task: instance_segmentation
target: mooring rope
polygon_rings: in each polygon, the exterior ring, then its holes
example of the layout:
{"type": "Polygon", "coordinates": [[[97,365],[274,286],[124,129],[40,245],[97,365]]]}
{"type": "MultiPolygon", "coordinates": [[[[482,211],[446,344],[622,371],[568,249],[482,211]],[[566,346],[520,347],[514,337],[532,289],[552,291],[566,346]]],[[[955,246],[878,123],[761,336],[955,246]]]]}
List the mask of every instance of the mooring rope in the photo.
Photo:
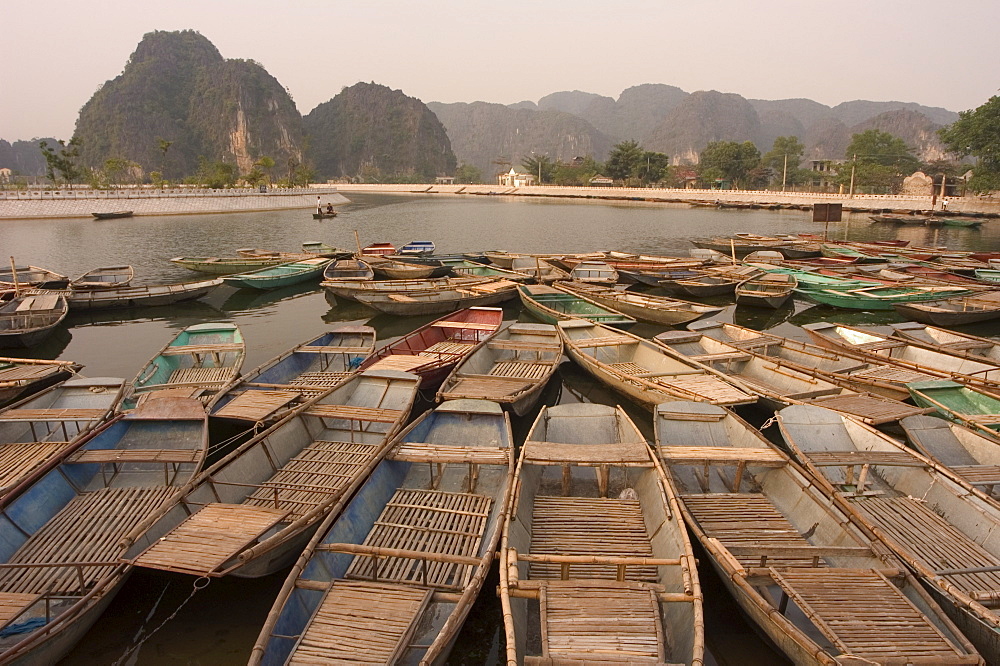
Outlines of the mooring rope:
{"type": "MultiPolygon", "coordinates": [[[[113,666],[121,666],[134,654],[153,636],[177,615],[194,596],[198,591],[207,587],[210,582],[210,578],[203,576],[196,579],[193,584],[191,592],[185,600],[167,617],[156,627],[152,630],[144,635],[139,641],[125,651],[113,664],[113,666]]],[[[145,621],[143,625],[139,630],[136,635],[141,635],[146,626],[145,621]]],[[[152,613],[152,612],[147,617],[147,622],[152,613]]]]}

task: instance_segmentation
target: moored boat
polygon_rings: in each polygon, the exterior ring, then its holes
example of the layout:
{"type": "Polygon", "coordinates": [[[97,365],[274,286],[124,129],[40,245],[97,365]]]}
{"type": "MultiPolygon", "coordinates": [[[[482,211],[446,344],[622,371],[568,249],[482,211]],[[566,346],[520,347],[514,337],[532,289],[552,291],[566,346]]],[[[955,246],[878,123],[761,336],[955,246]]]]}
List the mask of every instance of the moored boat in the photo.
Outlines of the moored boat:
{"type": "Polygon", "coordinates": [[[208,405],[209,414],[214,418],[253,424],[273,422],[292,409],[328,390],[351,375],[374,349],[376,333],[371,326],[341,325],[301,344],[248,372],[219,391],[208,405]]]}
{"type": "Polygon", "coordinates": [[[335,247],[320,241],[307,241],[302,243],[302,251],[307,254],[336,259],[348,259],[353,257],[353,252],[348,250],[335,247]]]}
{"type": "Polygon", "coordinates": [[[546,284],[561,280],[570,280],[569,273],[541,259],[532,257],[518,257],[513,259],[510,268],[516,272],[525,274],[531,276],[535,282],[546,284]]]}
{"type": "Polygon", "coordinates": [[[66,288],[70,282],[68,277],[47,269],[34,266],[17,266],[12,269],[9,267],[0,269],[0,290],[17,288],[21,289],[30,288],[54,290],[66,288]]]}
{"type": "Polygon", "coordinates": [[[412,241],[399,248],[398,254],[405,256],[427,256],[434,253],[436,246],[433,241],[412,241]]]}
{"type": "Polygon", "coordinates": [[[945,329],[937,326],[925,325],[912,322],[890,324],[893,330],[893,336],[916,342],[947,353],[991,364],[1000,363],[1000,342],[992,339],[945,329]]]}
{"type": "Polygon", "coordinates": [[[375,369],[387,369],[411,372],[421,377],[421,389],[435,390],[455,366],[481,343],[494,334],[502,324],[503,312],[500,308],[472,307],[451,314],[429,323],[377,350],[360,366],[360,370],[375,369]]]}
{"type": "Polygon", "coordinates": [[[496,305],[517,298],[516,284],[504,279],[495,279],[482,283],[451,289],[440,289],[425,291],[357,293],[355,297],[357,301],[386,314],[408,316],[443,314],[465,308],[496,305]]]}
{"type": "Polygon", "coordinates": [[[68,312],[68,306],[65,296],[60,292],[49,292],[42,291],[31,295],[18,296],[0,305],[0,348],[27,347],[37,344],[53,333],[55,328],[64,320],[68,312]]]}
{"type": "Polygon", "coordinates": [[[463,276],[487,278],[504,278],[511,281],[518,282],[528,282],[532,280],[532,275],[527,273],[497,266],[481,264],[468,260],[464,260],[460,262],[452,262],[449,264],[453,273],[459,276],[463,276]]]}
{"type": "Polygon", "coordinates": [[[573,267],[570,273],[571,279],[586,283],[609,284],[615,284],[618,280],[618,273],[613,267],[602,261],[582,261],[573,267]]]}
{"type": "Polygon", "coordinates": [[[297,258],[285,259],[280,256],[263,256],[209,257],[176,257],[170,260],[174,264],[196,272],[201,272],[220,275],[227,275],[248,272],[292,261],[297,258]]]}
{"type": "Polygon", "coordinates": [[[621,408],[588,403],[559,405],[542,409],[521,449],[510,513],[505,523],[501,547],[500,582],[508,664],[619,663],[702,664],[704,645],[701,591],[694,560],[677,501],[645,439],[621,408]]]}
{"type": "Polygon", "coordinates": [[[466,289],[472,286],[484,284],[495,281],[495,278],[479,277],[460,277],[429,279],[397,280],[374,280],[364,279],[359,276],[324,280],[320,285],[338,298],[357,301],[360,294],[421,293],[460,289],[466,289]]]}
{"type": "Polygon", "coordinates": [[[513,476],[513,446],[509,421],[495,403],[478,400],[448,401],[423,416],[394,439],[384,460],[380,462],[353,499],[321,526],[286,579],[250,656],[249,664],[324,662],[443,664],[489,572],[506,514],[513,476]],[[440,470],[428,475],[428,466],[440,470]]]}
{"type": "Polygon", "coordinates": [[[396,261],[381,257],[372,256],[368,261],[374,271],[383,278],[391,280],[418,279],[429,278],[438,273],[443,264],[433,265],[407,263],[403,261],[396,261]]]}
{"type": "Polygon", "coordinates": [[[699,298],[729,295],[733,294],[737,285],[741,283],[746,277],[721,276],[700,274],[692,277],[661,279],[658,285],[669,293],[683,295],[694,298],[699,298]]]}
{"type": "Polygon", "coordinates": [[[74,290],[99,290],[124,287],[128,286],[134,276],[134,268],[129,265],[96,268],[71,281],[68,286],[74,290]]]}
{"type": "Polygon", "coordinates": [[[798,282],[794,275],[786,274],[766,273],[758,277],[750,278],[736,285],[735,290],[735,297],[737,305],[777,309],[789,302],[792,298],[798,282]]]}
{"type": "Polygon", "coordinates": [[[223,284],[221,278],[180,283],[157,285],[129,286],[97,290],[61,292],[66,296],[70,311],[78,311],[166,305],[199,298],[208,294],[223,284]]]}
{"type": "Polygon", "coordinates": [[[25,397],[57,382],[62,381],[77,373],[82,369],[83,365],[70,361],[56,361],[0,357],[0,405],[7,403],[16,399],[25,397]]]}
{"type": "Polygon", "coordinates": [[[995,499],[1000,499],[1000,441],[995,436],[934,416],[911,416],[900,421],[909,443],[914,448],[966,482],[995,499]]]}
{"type": "Polygon", "coordinates": [[[956,326],[993,320],[1000,318],[1000,292],[987,292],[968,296],[963,296],[937,301],[931,301],[920,303],[899,303],[892,306],[900,315],[914,321],[935,326],[956,326]]]}
{"type": "Polygon", "coordinates": [[[611,287],[570,281],[557,284],[556,288],[574,293],[598,304],[612,309],[642,321],[672,326],[685,324],[707,316],[714,316],[723,311],[723,307],[710,306],[682,300],[637,292],[625,291],[611,287]]]}
{"type": "Polygon", "coordinates": [[[131,210],[120,210],[122,211],[100,212],[95,212],[91,215],[96,219],[100,220],[125,218],[132,217],[135,212],[131,210]]]}
{"type": "Polygon", "coordinates": [[[274,289],[301,283],[319,277],[332,259],[320,257],[281,264],[245,273],[229,275],[223,278],[224,283],[237,288],[268,289],[274,289]]]}
{"type": "Polygon", "coordinates": [[[919,663],[926,659],[939,663],[978,663],[975,649],[916,580],[880,543],[874,542],[809,476],[756,430],[731,411],[703,403],[671,402],[657,406],[653,423],[659,455],[674,493],[679,497],[684,519],[703,547],[732,597],[773,643],[796,664],[830,665],[853,663],[919,663]]]}
{"type": "Polygon", "coordinates": [[[994,436],[1000,429],[1000,398],[953,381],[945,380],[934,380],[907,384],[914,402],[921,406],[934,409],[939,416],[964,424],[974,429],[994,436]]]}
{"type": "Polygon", "coordinates": [[[688,360],[669,355],[662,347],[646,339],[603,325],[580,319],[559,322],[558,326],[566,354],[582,368],[615,391],[629,397],[647,409],[652,409],[659,403],[677,399],[702,401],[729,406],[756,402],[757,396],[750,388],[736,386],[717,371],[688,360]]]}
{"type": "Polygon", "coordinates": [[[636,323],[635,318],[631,317],[576,293],[559,289],[556,285],[523,285],[518,287],[518,293],[525,308],[530,314],[544,323],[553,324],[573,318],[579,318],[602,323],[619,328],[626,328],[636,323]]]}
{"type": "Polygon", "coordinates": [[[328,264],[325,268],[323,274],[323,281],[356,282],[366,282],[374,280],[374,271],[367,262],[351,258],[336,260],[328,264]]]}
{"type": "Polygon", "coordinates": [[[509,408],[517,415],[523,416],[536,404],[544,387],[551,378],[562,359],[562,341],[555,326],[543,324],[514,323],[501,330],[457,365],[448,376],[437,393],[437,400],[476,399],[490,400],[509,408]]]}
{"type": "Polygon", "coordinates": [[[123,558],[138,566],[198,576],[260,577],[291,565],[325,516],[352,495],[382,457],[389,439],[403,427],[415,398],[418,379],[409,373],[376,371],[354,375],[237,448],[202,473],[166,504],[121,540],[128,546],[123,558]]]}
{"type": "Polygon", "coordinates": [[[360,253],[361,257],[370,256],[384,256],[396,254],[396,248],[390,243],[384,242],[382,243],[373,243],[363,248],[360,253]]]}

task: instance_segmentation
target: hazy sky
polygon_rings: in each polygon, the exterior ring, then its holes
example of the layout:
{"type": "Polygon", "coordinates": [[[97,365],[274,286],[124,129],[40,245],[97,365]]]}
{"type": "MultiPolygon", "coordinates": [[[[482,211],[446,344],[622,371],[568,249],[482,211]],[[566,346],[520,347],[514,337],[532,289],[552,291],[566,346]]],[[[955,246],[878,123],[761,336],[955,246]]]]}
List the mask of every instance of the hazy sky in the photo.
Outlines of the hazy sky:
{"type": "Polygon", "coordinates": [[[357,81],[375,81],[427,102],[486,101],[504,103],[538,99],[551,92],[576,89],[616,97],[624,88],[643,83],[666,83],[690,91],[714,89],[762,99],[809,98],[831,106],[854,99],[909,101],[956,110],[975,108],[995,94],[1000,86],[1000,2],[989,0],[942,2],[938,0],[712,0],[494,1],[294,0],[290,1],[172,0],[160,3],[113,0],[48,0],[42,3],[7,1],[0,13],[3,61],[0,67],[0,138],[12,140],[46,136],[70,138],[79,110],[99,86],[118,75],[146,31],[195,29],[211,41],[225,58],[256,59],[288,89],[303,115],[357,81]]]}

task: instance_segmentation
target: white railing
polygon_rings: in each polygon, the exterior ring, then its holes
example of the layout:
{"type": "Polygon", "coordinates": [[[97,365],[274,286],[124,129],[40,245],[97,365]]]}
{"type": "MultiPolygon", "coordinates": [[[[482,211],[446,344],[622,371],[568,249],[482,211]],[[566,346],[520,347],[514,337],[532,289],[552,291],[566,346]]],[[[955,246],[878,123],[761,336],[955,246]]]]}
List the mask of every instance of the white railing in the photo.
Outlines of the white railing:
{"type": "Polygon", "coordinates": [[[307,188],[268,188],[265,193],[256,188],[211,189],[207,188],[173,188],[163,189],[141,188],[124,188],[105,190],[76,189],[62,190],[52,190],[35,188],[15,191],[0,191],[0,200],[113,200],[206,197],[286,196],[293,195],[313,195],[337,192],[336,187],[307,188]]]}

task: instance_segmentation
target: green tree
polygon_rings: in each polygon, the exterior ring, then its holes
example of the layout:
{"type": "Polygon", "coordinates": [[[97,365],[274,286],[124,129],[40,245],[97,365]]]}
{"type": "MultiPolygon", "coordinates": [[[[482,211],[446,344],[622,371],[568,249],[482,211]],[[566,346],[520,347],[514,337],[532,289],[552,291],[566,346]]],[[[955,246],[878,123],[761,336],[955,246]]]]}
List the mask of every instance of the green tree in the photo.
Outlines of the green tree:
{"type": "Polygon", "coordinates": [[[196,177],[196,182],[206,187],[217,189],[232,187],[235,183],[238,176],[238,168],[233,164],[219,161],[215,162],[209,162],[203,157],[199,157],[199,168],[196,177]]]}
{"type": "Polygon", "coordinates": [[[637,174],[640,163],[645,164],[646,154],[636,140],[628,140],[615,145],[612,149],[605,164],[606,175],[615,180],[621,181],[627,185],[629,180],[637,174]]]}
{"type": "Polygon", "coordinates": [[[270,183],[271,179],[271,170],[275,165],[275,160],[268,156],[262,156],[255,161],[254,166],[255,168],[263,171],[267,182],[270,183]]]}
{"type": "Polygon", "coordinates": [[[123,158],[108,158],[104,163],[103,168],[104,174],[110,186],[118,186],[122,184],[122,176],[128,172],[133,163],[123,158]]]}
{"type": "Polygon", "coordinates": [[[699,157],[699,174],[702,180],[709,181],[720,179],[729,181],[734,189],[745,189],[759,184],[761,160],[760,152],[752,142],[748,141],[741,143],[733,141],[716,141],[708,144],[699,157]]]}
{"type": "Polygon", "coordinates": [[[457,167],[454,175],[456,183],[465,184],[477,184],[482,183],[482,174],[481,170],[474,166],[463,163],[457,167]]]}
{"type": "Polygon", "coordinates": [[[161,174],[166,172],[166,166],[167,154],[173,142],[162,138],[158,136],[157,142],[158,148],[162,154],[160,169],[161,174]]]}
{"type": "Polygon", "coordinates": [[[580,163],[568,164],[561,164],[557,165],[554,175],[554,181],[556,185],[573,186],[584,186],[589,185],[590,179],[594,176],[602,172],[604,167],[591,156],[587,156],[580,163]]]}
{"type": "Polygon", "coordinates": [[[59,149],[54,146],[50,146],[47,141],[41,141],[39,145],[46,163],[46,175],[54,184],[61,179],[71,184],[77,181],[83,174],[82,169],[77,165],[76,161],[79,157],[82,141],[76,137],[67,142],[58,139],[59,149]]]}
{"type": "Polygon", "coordinates": [[[545,154],[526,157],[520,163],[526,172],[533,175],[540,180],[539,184],[547,182],[551,183],[556,169],[556,163],[545,154]]]}
{"type": "Polygon", "coordinates": [[[838,167],[838,183],[849,187],[853,176],[854,190],[867,189],[874,193],[894,193],[900,190],[905,177],[920,169],[920,163],[903,140],[889,133],[874,128],[852,136],[852,140],[846,151],[847,162],[838,167]]]}
{"type": "Polygon", "coordinates": [[[958,121],[938,131],[947,148],[961,157],[973,156],[977,160],[969,186],[974,192],[986,192],[1000,190],[1000,96],[993,96],[987,102],[973,110],[960,112],[958,121]]]}
{"type": "Polygon", "coordinates": [[[796,136],[780,136],[775,139],[771,149],[761,158],[762,165],[770,170],[772,183],[792,186],[806,182],[809,172],[799,167],[805,152],[805,145],[796,136]]]}
{"type": "Polygon", "coordinates": [[[669,165],[669,156],[659,152],[645,151],[636,166],[635,174],[643,185],[651,185],[663,181],[667,176],[669,165]]]}

